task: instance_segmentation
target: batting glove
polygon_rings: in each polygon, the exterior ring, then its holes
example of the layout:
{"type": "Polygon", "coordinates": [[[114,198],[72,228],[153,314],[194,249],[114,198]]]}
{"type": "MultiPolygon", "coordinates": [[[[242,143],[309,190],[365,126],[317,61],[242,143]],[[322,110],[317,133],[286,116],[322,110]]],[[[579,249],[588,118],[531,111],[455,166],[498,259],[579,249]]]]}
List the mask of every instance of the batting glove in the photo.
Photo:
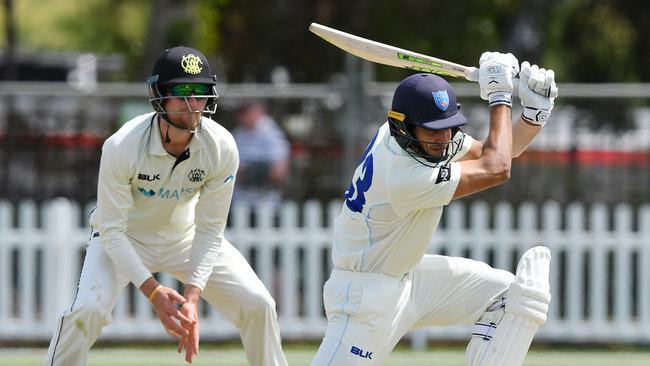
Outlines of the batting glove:
{"type": "Polygon", "coordinates": [[[539,126],[543,126],[549,118],[554,105],[554,101],[558,94],[558,90],[554,78],[554,71],[549,69],[540,68],[536,65],[530,65],[528,61],[524,61],[521,66],[519,85],[519,95],[522,107],[523,107],[522,118],[531,123],[539,126]]]}
{"type": "Polygon", "coordinates": [[[512,92],[514,88],[514,80],[519,70],[518,60],[510,53],[505,54],[496,52],[486,52],[481,55],[479,62],[479,75],[480,95],[483,100],[488,100],[490,106],[502,104],[512,107],[512,92]]]}

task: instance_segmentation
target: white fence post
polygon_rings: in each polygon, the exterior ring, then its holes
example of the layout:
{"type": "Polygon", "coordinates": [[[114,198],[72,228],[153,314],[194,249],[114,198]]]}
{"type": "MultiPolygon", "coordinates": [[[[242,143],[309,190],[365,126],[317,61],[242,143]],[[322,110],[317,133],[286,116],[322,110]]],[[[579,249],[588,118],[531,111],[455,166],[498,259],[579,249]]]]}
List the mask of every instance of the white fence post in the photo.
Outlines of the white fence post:
{"type": "MultiPolygon", "coordinates": [[[[462,256],[460,245],[457,245],[467,241],[466,237],[465,224],[466,223],[465,216],[466,204],[459,202],[455,202],[447,208],[447,227],[445,236],[446,240],[440,244],[447,250],[447,254],[451,256],[462,256]]],[[[440,248],[436,248],[436,252],[440,250],[440,248]]]]}
{"type": "Polygon", "coordinates": [[[18,220],[18,227],[23,239],[16,248],[18,249],[19,258],[17,271],[18,275],[18,298],[13,300],[18,300],[18,314],[19,324],[31,330],[36,323],[35,314],[36,314],[34,293],[36,268],[35,263],[35,252],[41,240],[40,232],[37,227],[37,209],[36,204],[32,201],[24,201],[19,205],[18,220]]]}
{"type": "Polygon", "coordinates": [[[592,207],[590,221],[590,228],[591,234],[588,239],[588,244],[590,255],[590,265],[589,276],[590,280],[588,305],[591,320],[595,331],[599,331],[606,329],[607,313],[607,265],[606,256],[608,245],[608,233],[607,229],[608,225],[608,216],[607,207],[603,204],[597,204],[592,207]]]}
{"type": "Polygon", "coordinates": [[[639,294],[639,327],[643,332],[642,337],[648,341],[650,338],[650,252],[650,205],[646,204],[640,208],[639,219],[639,259],[639,270],[637,282],[637,286],[639,294]]]}
{"type": "Polygon", "coordinates": [[[559,292],[562,286],[560,276],[560,252],[564,245],[560,240],[561,218],[562,212],[558,203],[553,201],[548,201],[542,207],[542,227],[541,231],[544,244],[551,250],[550,279],[552,298],[548,314],[548,321],[546,326],[541,328],[543,331],[553,326],[560,327],[560,299],[559,292]]]}
{"type": "Polygon", "coordinates": [[[470,222],[471,222],[470,240],[469,244],[471,251],[471,257],[476,260],[486,262],[487,260],[487,246],[496,244],[497,245],[501,245],[499,238],[496,238],[497,243],[491,242],[485,239],[486,234],[490,232],[489,226],[490,216],[490,209],[486,202],[477,202],[472,205],[470,222]]]}
{"type": "Polygon", "coordinates": [[[0,205],[0,323],[6,325],[0,328],[0,336],[4,337],[9,336],[2,330],[9,328],[9,320],[12,316],[10,303],[12,283],[11,282],[11,264],[10,260],[11,246],[17,238],[14,232],[14,222],[12,216],[13,211],[10,203],[1,200],[0,205]]]}
{"type": "Polygon", "coordinates": [[[494,229],[497,241],[493,247],[495,256],[493,268],[508,269],[509,265],[506,255],[510,248],[514,247],[516,238],[512,235],[514,224],[513,220],[514,216],[512,207],[509,203],[502,202],[497,205],[495,211],[495,224],[494,229]]]}
{"type": "Polygon", "coordinates": [[[257,231],[256,241],[257,243],[257,256],[256,271],[262,281],[272,294],[273,294],[275,278],[273,269],[274,265],[273,260],[273,249],[276,244],[273,232],[273,217],[275,213],[275,208],[269,201],[265,201],[257,207],[256,217],[257,231]]]}
{"type": "Polygon", "coordinates": [[[583,266],[582,253],[585,246],[584,241],[584,224],[585,220],[583,207],[581,204],[573,203],[567,207],[567,241],[563,243],[566,247],[565,254],[566,285],[565,290],[566,300],[566,314],[567,322],[571,331],[575,333],[580,329],[581,323],[581,309],[583,302],[583,277],[582,279],[583,266]]]}
{"type": "Polygon", "coordinates": [[[47,315],[48,322],[54,324],[63,310],[72,303],[77,281],[75,264],[78,247],[72,244],[73,212],[71,203],[65,199],[56,199],[45,204],[43,208],[43,230],[46,242],[44,254],[45,273],[43,286],[44,294],[43,300],[47,315]]]}
{"type": "Polygon", "coordinates": [[[323,243],[326,239],[321,234],[321,217],[322,207],[317,201],[308,201],[304,207],[304,229],[306,242],[306,262],[305,281],[306,285],[305,296],[306,317],[310,321],[321,318],[322,308],[322,302],[321,297],[323,280],[321,264],[321,250],[323,243]]]}
{"type": "Polygon", "coordinates": [[[615,207],[614,234],[614,244],[617,248],[615,252],[615,272],[614,313],[616,332],[625,337],[625,330],[629,328],[632,320],[631,307],[632,285],[630,273],[632,268],[631,261],[632,252],[631,248],[633,244],[632,233],[632,211],[628,204],[620,204],[615,207]]]}
{"type": "Polygon", "coordinates": [[[298,208],[296,204],[292,202],[286,202],[281,210],[281,233],[279,246],[281,251],[281,263],[283,270],[281,275],[282,283],[280,291],[281,300],[279,305],[281,318],[294,322],[298,320],[297,304],[300,299],[299,284],[300,274],[296,267],[299,265],[297,258],[298,249],[305,244],[299,242],[300,238],[296,234],[299,230],[297,221],[298,217],[298,208]]]}

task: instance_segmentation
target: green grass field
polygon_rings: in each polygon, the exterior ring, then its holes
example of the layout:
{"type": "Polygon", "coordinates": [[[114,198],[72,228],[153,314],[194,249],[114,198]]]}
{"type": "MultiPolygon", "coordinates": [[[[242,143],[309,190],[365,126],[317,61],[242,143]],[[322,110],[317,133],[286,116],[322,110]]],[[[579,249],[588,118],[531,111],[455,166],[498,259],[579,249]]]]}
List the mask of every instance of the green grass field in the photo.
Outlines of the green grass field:
{"type": "MultiPolygon", "coordinates": [[[[586,350],[546,347],[533,349],[526,358],[525,366],[613,366],[650,366],[650,349],[634,350],[602,350],[602,348],[593,348],[586,350]]],[[[109,348],[95,347],[90,354],[88,366],[107,366],[111,365],[128,366],[155,365],[163,366],[182,365],[186,364],[182,356],[176,353],[173,344],[154,347],[130,348],[109,348]]],[[[437,348],[426,351],[413,351],[407,347],[400,347],[393,352],[386,365],[403,366],[464,366],[464,347],[437,348]]],[[[239,346],[228,345],[220,347],[204,347],[192,365],[229,366],[243,366],[247,365],[243,350],[239,346]]],[[[0,366],[40,366],[46,350],[42,348],[0,348],[0,366]]],[[[290,366],[308,366],[318,346],[311,345],[289,345],[285,349],[290,366]]]]}

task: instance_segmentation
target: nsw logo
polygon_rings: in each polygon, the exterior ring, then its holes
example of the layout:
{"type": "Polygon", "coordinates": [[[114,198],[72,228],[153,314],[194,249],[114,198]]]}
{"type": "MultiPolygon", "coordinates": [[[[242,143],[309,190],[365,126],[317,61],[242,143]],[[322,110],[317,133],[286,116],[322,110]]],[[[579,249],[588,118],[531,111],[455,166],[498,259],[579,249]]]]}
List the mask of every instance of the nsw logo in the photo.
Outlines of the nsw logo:
{"type": "Polygon", "coordinates": [[[436,91],[432,92],[433,97],[436,105],[440,110],[445,111],[448,109],[449,103],[449,98],[448,94],[446,90],[441,90],[443,91],[436,91]]]}
{"type": "Polygon", "coordinates": [[[145,188],[139,187],[138,186],[138,191],[144,195],[146,197],[151,197],[155,195],[156,194],[155,191],[151,190],[148,190],[148,192],[145,188]]]}

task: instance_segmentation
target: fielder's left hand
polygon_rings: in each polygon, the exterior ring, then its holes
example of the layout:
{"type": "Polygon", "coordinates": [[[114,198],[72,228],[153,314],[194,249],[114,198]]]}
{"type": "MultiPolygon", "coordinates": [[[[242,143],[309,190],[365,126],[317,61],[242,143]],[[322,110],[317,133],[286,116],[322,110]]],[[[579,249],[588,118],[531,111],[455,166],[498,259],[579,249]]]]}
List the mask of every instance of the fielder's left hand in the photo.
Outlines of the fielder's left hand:
{"type": "Polygon", "coordinates": [[[539,126],[543,126],[549,118],[554,105],[554,101],[558,94],[558,89],[555,82],[553,70],[540,68],[536,65],[531,65],[525,60],[521,65],[519,76],[519,95],[523,109],[522,118],[528,122],[539,126]]]}
{"type": "Polygon", "coordinates": [[[199,329],[198,306],[200,290],[194,286],[186,285],[185,292],[186,302],[182,304],[180,311],[185,317],[192,321],[181,321],[181,326],[188,332],[179,338],[178,349],[178,353],[181,353],[184,349],[186,352],[185,361],[191,364],[194,356],[199,354],[199,329]]]}

